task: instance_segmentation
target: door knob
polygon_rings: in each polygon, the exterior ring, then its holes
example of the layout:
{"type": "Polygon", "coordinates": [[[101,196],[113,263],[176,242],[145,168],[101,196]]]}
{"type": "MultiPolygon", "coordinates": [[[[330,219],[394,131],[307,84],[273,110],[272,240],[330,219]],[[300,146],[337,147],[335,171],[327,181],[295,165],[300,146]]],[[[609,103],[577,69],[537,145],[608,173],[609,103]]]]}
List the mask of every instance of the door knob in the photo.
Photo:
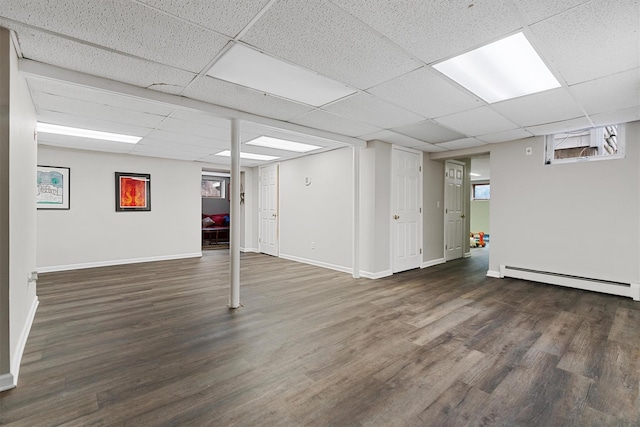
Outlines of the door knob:
{"type": "Polygon", "coordinates": [[[461,218],[465,218],[465,215],[463,214],[461,214],[461,218]]]}
{"type": "Polygon", "coordinates": [[[277,217],[277,214],[273,213],[275,214],[272,214],[273,219],[274,218],[277,217]]]}
{"type": "Polygon", "coordinates": [[[398,215],[394,215],[394,219],[397,220],[401,217],[398,215]]]}

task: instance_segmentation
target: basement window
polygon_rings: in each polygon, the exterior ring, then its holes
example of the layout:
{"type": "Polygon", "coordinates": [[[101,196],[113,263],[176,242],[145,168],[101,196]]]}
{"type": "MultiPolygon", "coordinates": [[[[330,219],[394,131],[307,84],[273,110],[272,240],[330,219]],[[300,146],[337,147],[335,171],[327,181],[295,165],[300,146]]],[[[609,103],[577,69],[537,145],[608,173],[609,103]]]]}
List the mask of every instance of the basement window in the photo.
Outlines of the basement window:
{"type": "Polygon", "coordinates": [[[490,184],[484,183],[486,184],[473,184],[473,199],[476,200],[489,200],[490,198],[490,184]]]}
{"type": "Polygon", "coordinates": [[[206,198],[212,198],[225,199],[225,179],[203,178],[201,182],[201,197],[206,198]]]}
{"type": "Polygon", "coordinates": [[[561,133],[546,136],[545,143],[545,164],[565,163],[581,161],[612,159],[624,158],[624,125],[610,125],[601,127],[561,133]]]}

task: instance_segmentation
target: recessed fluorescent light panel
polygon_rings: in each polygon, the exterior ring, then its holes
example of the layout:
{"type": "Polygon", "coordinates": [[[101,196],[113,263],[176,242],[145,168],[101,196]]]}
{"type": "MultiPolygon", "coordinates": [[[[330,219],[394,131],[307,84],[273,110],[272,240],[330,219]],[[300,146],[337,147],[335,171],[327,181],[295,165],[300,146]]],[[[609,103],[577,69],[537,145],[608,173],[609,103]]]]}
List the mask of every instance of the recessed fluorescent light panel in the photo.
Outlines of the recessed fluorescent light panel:
{"type": "Polygon", "coordinates": [[[262,136],[245,143],[248,145],[251,145],[264,147],[288,151],[298,152],[302,153],[312,151],[321,148],[320,146],[296,142],[274,138],[265,136],[262,136]]]}
{"type": "Polygon", "coordinates": [[[143,138],[133,136],[97,131],[83,129],[71,127],[43,123],[37,122],[37,131],[40,133],[46,133],[63,135],[81,137],[102,140],[119,142],[135,144],[143,138]]]}
{"type": "Polygon", "coordinates": [[[436,69],[486,101],[492,103],[556,88],[561,86],[529,42],[523,33],[518,33],[511,36],[434,65],[436,69]]]}
{"type": "Polygon", "coordinates": [[[240,44],[235,44],[217,61],[207,73],[209,76],[299,102],[314,106],[320,106],[357,92],[355,90],[341,83],[299,67],[290,64],[240,44]]]}
{"type": "MultiPolygon", "coordinates": [[[[269,161],[278,159],[280,157],[265,155],[250,153],[240,152],[240,158],[250,160],[269,161]]],[[[226,150],[216,154],[217,156],[230,157],[232,153],[228,150],[226,150]]]]}

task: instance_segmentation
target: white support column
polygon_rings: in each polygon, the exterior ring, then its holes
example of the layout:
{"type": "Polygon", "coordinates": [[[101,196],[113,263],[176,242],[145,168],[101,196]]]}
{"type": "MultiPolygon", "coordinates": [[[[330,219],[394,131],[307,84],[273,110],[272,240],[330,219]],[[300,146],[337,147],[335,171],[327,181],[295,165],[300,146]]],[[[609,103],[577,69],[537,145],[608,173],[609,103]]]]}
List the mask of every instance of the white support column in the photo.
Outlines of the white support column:
{"type": "Polygon", "coordinates": [[[229,309],[235,309],[240,307],[240,230],[241,226],[240,211],[240,125],[239,119],[231,119],[231,154],[230,217],[230,292],[229,309]]]}
{"type": "Polygon", "coordinates": [[[352,250],[353,257],[352,262],[352,274],[353,278],[360,278],[360,153],[361,149],[358,147],[352,147],[353,157],[353,233],[352,237],[353,241],[352,250]]]}

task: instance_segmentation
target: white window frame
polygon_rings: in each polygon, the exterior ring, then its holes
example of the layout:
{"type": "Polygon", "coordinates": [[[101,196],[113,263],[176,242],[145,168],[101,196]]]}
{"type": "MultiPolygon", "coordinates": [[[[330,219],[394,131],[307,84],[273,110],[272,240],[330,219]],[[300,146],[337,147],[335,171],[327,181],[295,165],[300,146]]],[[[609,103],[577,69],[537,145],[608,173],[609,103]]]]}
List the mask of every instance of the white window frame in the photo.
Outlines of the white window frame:
{"type": "MultiPolygon", "coordinates": [[[[561,164],[581,162],[586,162],[621,159],[625,158],[626,134],[626,129],[624,124],[617,124],[617,138],[617,142],[618,146],[617,150],[617,154],[607,155],[601,155],[586,157],[581,157],[561,159],[555,159],[555,150],[554,146],[555,140],[555,134],[547,135],[545,137],[545,164],[561,164]]],[[[590,137],[591,141],[604,139],[603,135],[605,126],[601,126],[590,129],[590,137]]]]}

